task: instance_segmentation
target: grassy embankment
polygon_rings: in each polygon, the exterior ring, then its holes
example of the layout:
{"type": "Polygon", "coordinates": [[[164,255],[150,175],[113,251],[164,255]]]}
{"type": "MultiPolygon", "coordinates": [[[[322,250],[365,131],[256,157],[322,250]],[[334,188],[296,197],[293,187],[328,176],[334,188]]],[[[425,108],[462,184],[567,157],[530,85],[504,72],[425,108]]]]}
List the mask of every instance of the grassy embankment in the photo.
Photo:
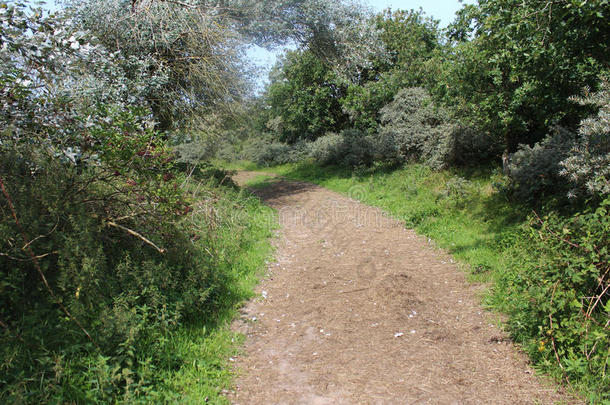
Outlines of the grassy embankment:
{"type": "Polygon", "coordinates": [[[215,300],[215,309],[205,322],[198,322],[181,328],[173,334],[163,346],[168,361],[160,370],[164,383],[159,386],[159,392],[145,397],[146,401],[155,401],[185,404],[199,404],[203,402],[215,404],[229,404],[222,391],[232,389],[233,377],[230,358],[238,353],[244,336],[230,330],[230,323],[237,315],[237,310],[244,301],[253,297],[254,289],[258,282],[272,251],[270,239],[276,226],[275,212],[245,191],[236,192],[230,191],[225,194],[223,200],[216,203],[217,217],[221,219],[215,232],[215,239],[209,249],[219,256],[217,271],[222,274],[225,281],[223,291],[215,300]]]}

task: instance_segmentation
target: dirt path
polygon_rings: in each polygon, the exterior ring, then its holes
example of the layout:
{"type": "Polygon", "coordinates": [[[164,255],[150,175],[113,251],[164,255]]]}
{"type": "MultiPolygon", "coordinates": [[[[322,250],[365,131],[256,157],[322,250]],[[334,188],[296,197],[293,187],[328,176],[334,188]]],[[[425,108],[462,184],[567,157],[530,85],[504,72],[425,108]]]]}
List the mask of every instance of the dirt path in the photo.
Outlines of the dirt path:
{"type": "MultiPolygon", "coordinates": [[[[490,404],[576,403],[532,372],[525,359],[497,328],[490,324],[490,317],[480,307],[475,286],[470,285],[449,256],[429,246],[426,239],[403,227],[399,222],[386,218],[380,211],[311,184],[280,180],[257,192],[266,203],[280,211],[281,236],[277,243],[276,263],[270,265],[268,277],[259,286],[261,297],[249,303],[235,327],[247,335],[245,354],[235,361],[239,376],[236,390],[229,398],[236,404],[490,404]]],[[[254,175],[243,171],[235,177],[241,184],[254,175]]]]}

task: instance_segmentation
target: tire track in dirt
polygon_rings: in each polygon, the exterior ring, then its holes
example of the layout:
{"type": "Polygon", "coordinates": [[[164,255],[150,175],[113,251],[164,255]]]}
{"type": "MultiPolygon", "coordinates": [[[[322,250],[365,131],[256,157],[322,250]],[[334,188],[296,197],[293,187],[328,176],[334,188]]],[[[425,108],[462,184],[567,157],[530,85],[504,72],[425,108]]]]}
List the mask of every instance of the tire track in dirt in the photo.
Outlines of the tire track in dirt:
{"type": "MultiPolygon", "coordinates": [[[[237,378],[236,390],[228,396],[234,404],[529,404],[579,403],[543,378],[535,376],[526,359],[499,329],[490,324],[490,316],[481,309],[477,296],[477,287],[469,284],[450,256],[429,246],[426,239],[405,228],[400,222],[387,218],[381,211],[312,184],[278,179],[257,193],[264,202],[278,210],[281,224],[275,263],[270,264],[267,278],[259,286],[260,298],[251,301],[242,311],[242,318],[233,327],[247,335],[244,355],[236,359],[237,378]]],[[[234,179],[242,184],[257,173],[241,172],[234,179]]]]}

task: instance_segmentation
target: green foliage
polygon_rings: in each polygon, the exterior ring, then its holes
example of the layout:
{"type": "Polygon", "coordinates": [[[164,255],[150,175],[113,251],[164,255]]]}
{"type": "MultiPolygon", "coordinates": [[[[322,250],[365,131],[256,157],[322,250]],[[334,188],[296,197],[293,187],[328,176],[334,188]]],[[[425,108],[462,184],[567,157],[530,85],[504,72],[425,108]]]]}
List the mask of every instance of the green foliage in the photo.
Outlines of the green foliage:
{"type": "Polygon", "coordinates": [[[573,130],[587,111],[569,99],[587,85],[595,88],[599,72],[606,68],[609,42],[608,31],[609,2],[605,0],[592,2],[572,1],[559,2],[535,1],[524,3],[514,0],[481,0],[476,7],[468,6],[450,31],[459,42],[444,65],[443,78],[437,92],[447,105],[454,106],[460,116],[468,117],[472,123],[500,138],[509,152],[514,152],[519,144],[531,144],[542,139],[553,125],[560,125],[573,130]],[[472,28],[472,40],[466,41],[472,28]]]}
{"type": "Polygon", "coordinates": [[[535,361],[558,377],[590,387],[589,401],[599,403],[610,399],[610,379],[607,370],[610,359],[610,331],[608,321],[610,313],[610,217],[609,212],[610,200],[606,199],[596,210],[590,210],[569,218],[562,218],[552,214],[542,219],[534,216],[525,230],[526,236],[510,253],[514,258],[507,270],[500,275],[498,283],[498,293],[506,303],[502,308],[511,316],[508,323],[514,337],[521,342],[535,361]]]}
{"type": "Polygon", "coordinates": [[[392,102],[381,110],[382,125],[378,137],[378,152],[380,159],[392,161],[419,161],[435,168],[439,168],[458,165],[466,165],[488,161],[496,148],[491,139],[475,130],[451,123],[448,113],[441,108],[435,106],[429,94],[422,88],[402,89],[392,102]]]}
{"type": "Polygon", "coordinates": [[[511,157],[508,167],[512,190],[516,198],[532,202],[555,195],[567,193],[567,185],[560,175],[560,163],[566,158],[573,147],[576,135],[564,128],[556,128],[554,132],[533,146],[524,145],[515,153],[511,157]]]}
{"type": "Polygon", "coordinates": [[[350,122],[354,128],[360,130],[372,135],[377,131],[380,123],[380,110],[386,105],[391,102],[402,86],[400,78],[390,72],[384,72],[379,74],[378,79],[366,81],[360,84],[350,85],[347,89],[346,95],[341,99],[341,103],[345,111],[349,114],[350,122]]]}
{"type": "Polygon", "coordinates": [[[260,166],[265,167],[298,162],[307,158],[309,151],[307,142],[301,141],[291,145],[275,141],[271,139],[259,139],[255,138],[245,142],[240,157],[247,160],[255,163],[260,166]]]}
{"type": "Polygon", "coordinates": [[[55,17],[18,2],[0,5],[0,96],[0,323],[0,401],[4,403],[198,403],[206,396],[219,401],[220,389],[228,387],[230,371],[224,359],[235,347],[227,343],[234,338],[224,327],[239,302],[250,295],[256,272],[270,251],[267,242],[274,217],[256,201],[228,186],[227,172],[207,166],[191,171],[196,155],[184,156],[178,162],[165,134],[157,131],[151,119],[155,109],[148,96],[177,65],[166,64],[167,71],[152,70],[146,54],[111,52],[89,31],[81,30],[66,16],[55,17]]]}
{"type": "Polygon", "coordinates": [[[327,132],[340,130],[345,126],[347,119],[341,108],[339,100],[343,96],[345,89],[341,82],[328,66],[312,53],[307,51],[292,51],[287,53],[284,60],[274,68],[272,75],[272,81],[265,94],[269,107],[268,115],[269,119],[267,125],[279,140],[286,143],[294,143],[300,140],[314,140],[327,132]]]}
{"type": "Polygon", "coordinates": [[[75,14],[75,23],[96,36],[110,52],[126,55],[125,63],[117,64],[125,77],[135,77],[142,82],[137,90],[146,104],[153,111],[160,130],[167,130],[181,124],[194,112],[212,106],[238,94],[243,83],[239,73],[239,52],[244,45],[220,24],[215,24],[205,9],[183,7],[175,3],[153,1],[145,7],[118,0],[107,1],[89,0],[68,3],[75,14]],[[146,69],[135,72],[133,68],[137,63],[145,65],[146,69]]]}
{"type": "MultiPolygon", "coordinates": [[[[152,142],[148,133],[128,132],[127,125],[115,123],[119,131],[101,130],[111,145],[100,157],[99,166],[79,167],[7,142],[2,145],[0,175],[6,191],[0,202],[2,208],[0,253],[2,297],[0,316],[10,332],[4,336],[15,349],[15,361],[3,357],[4,398],[17,398],[29,391],[33,402],[48,402],[52,396],[63,396],[58,389],[83,390],[78,382],[64,383],[52,359],[64,364],[57,356],[66,356],[66,361],[82,368],[79,357],[97,353],[113,358],[113,367],[128,369],[133,365],[135,353],[145,352],[151,340],[169,333],[186,315],[204,312],[209,305],[210,287],[219,282],[203,250],[192,243],[189,229],[179,219],[191,210],[184,194],[177,186],[175,175],[167,165],[167,156],[159,142],[152,142]],[[31,363],[27,358],[42,358],[43,354],[50,359],[48,363],[31,363]],[[91,341],[87,340],[74,319],[90,333],[91,341]],[[43,273],[48,286],[41,278],[43,273]]],[[[130,376],[124,373],[110,377],[111,391],[124,389],[131,384],[130,376]]]]}
{"type": "Polygon", "coordinates": [[[583,104],[600,106],[599,113],[582,121],[577,134],[557,127],[554,132],[532,147],[524,145],[510,158],[509,170],[513,191],[518,198],[532,201],[543,197],[558,195],[562,198],[568,197],[573,201],[581,201],[591,198],[595,204],[600,201],[610,192],[610,128],[608,121],[610,101],[607,81],[603,79],[601,91],[579,101],[583,104]]]}
{"type": "Polygon", "coordinates": [[[352,124],[357,129],[365,131],[371,134],[376,131],[380,120],[380,109],[392,100],[400,88],[428,85],[434,81],[434,57],[441,49],[438,21],[425,17],[422,11],[406,11],[398,10],[393,12],[387,10],[372,19],[386,50],[386,54],[372,60],[372,66],[367,69],[363,69],[355,83],[349,86],[346,96],[342,100],[342,105],[349,113],[352,124]]]}
{"type": "Polygon", "coordinates": [[[379,133],[380,153],[385,159],[404,161],[423,161],[438,168],[444,164],[437,148],[440,139],[450,131],[446,117],[434,107],[428,93],[423,88],[413,88],[411,89],[404,89],[399,92],[393,101],[381,110],[382,118],[382,126],[379,133]]]}
{"type": "MultiPolygon", "coordinates": [[[[52,233],[32,244],[37,255],[56,248],[57,254],[39,259],[48,280],[64,304],[87,329],[101,349],[92,346],[77,327],[54,305],[29,261],[16,260],[22,243],[14,233],[14,225],[5,219],[0,226],[3,243],[2,252],[6,252],[6,244],[19,244],[9,256],[2,257],[2,301],[1,318],[10,328],[2,331],[1,376],[3,383],[0,398],[6,402],[45,403],[52,402],[139,403],[184,401],[193,393],[203,390],[204,396],[219,398],[219,384],[228,389],[228,366],[224,364],[232,349],[226,345],[233,338],[219,322],[230,318],[237,303],[249,296],[256,280],[254,272],[261,268],[269,252],[267,240],[274,217],[255,200],[235,192],[214,189],[202,184],[191,183],[198,203],[187,221],[193,225],[160,223],[166,233],[158,243],[168,251],[161,255],[149,246],[123,232],[102,226],[87,213],[71,204],[60,210],[55,206],[55,214],[67,217],[57,225],[54,217],[29,218],[40,213],[39,203],[23,204],[38,201],[29,192],[15,200],[21,220],[28,224],[28,233],[36,225],[47,234],[50,227],[55,227],[52,233]],[[216,200],[213,206],[205,200],[216,200]]],[[[55,191],[57,176],[41,172],[37,181],[36,198],[57,205],[58,197],[48,193],[55,191]]],[[[189,401],[196,404],[201,398],[194,395],[189,401]]]]}
{"type": "Polygon", "coordinates": [[[439,198],[446,204],[452,207],[462,209],[471,203],[471,200],[480,198],[480,191],[477,185],[470,181],[462,177],[457,176],[448,180],[439,198]]]}
{"type": "Polygon", "coordinates": [[[321,165],[338,165],[348,167],[369,166],[372,164],[374,155],[374,148],[372,140],[368,136],[357,130],[346,130],[338,134],[331,133],[319,138],[310,145],[310,151],[309,156],[316,162],[321,165]]]}
{"type": "Polygon", "coordinates": [[[586,119],[581,122],[577,139],[567,158],[560,163],[561,167],[560,175],[569,180],[571,188],[569,196],[573,198],[591,197],[596,198],[603,198],[610,194],[610,83],[607,76],[602,81],[602,87],[600,91],[579,101],[584,104],[593,104],[600,108],[597,115],[586,119]]]}

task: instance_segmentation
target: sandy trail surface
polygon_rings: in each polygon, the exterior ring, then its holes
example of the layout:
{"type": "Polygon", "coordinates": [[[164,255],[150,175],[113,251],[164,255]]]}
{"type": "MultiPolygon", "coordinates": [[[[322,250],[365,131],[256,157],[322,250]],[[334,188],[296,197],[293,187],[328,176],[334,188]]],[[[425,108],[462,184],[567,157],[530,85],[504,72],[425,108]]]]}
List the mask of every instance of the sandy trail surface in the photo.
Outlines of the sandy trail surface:
{"type": "MultiPolygon", "coordinates": [[[[238,374],[235,391],[228,396],[234,404],[565,404],[579,403],[533,372],[524,356],[493,323],[493,317],[482,309],[477,294],[480,287],[469,284],[450,256],[430,246],[427,239],[384,215],[380,210],[363,205],[349,198],[308,183],[277,179],[256,192],[265,203],[279,211],[280,227],[275,261],[269,265],[268,274],[259,287],[260,296],[248,303],[234,327],[247,335],[244,353],[234,361],[238,374]]],[[[241,172],[234,179],[242,184],[259,173],[241,172]]],[[[355,197],[364,190],[356,188],[350,193],[355,197]]]]}

